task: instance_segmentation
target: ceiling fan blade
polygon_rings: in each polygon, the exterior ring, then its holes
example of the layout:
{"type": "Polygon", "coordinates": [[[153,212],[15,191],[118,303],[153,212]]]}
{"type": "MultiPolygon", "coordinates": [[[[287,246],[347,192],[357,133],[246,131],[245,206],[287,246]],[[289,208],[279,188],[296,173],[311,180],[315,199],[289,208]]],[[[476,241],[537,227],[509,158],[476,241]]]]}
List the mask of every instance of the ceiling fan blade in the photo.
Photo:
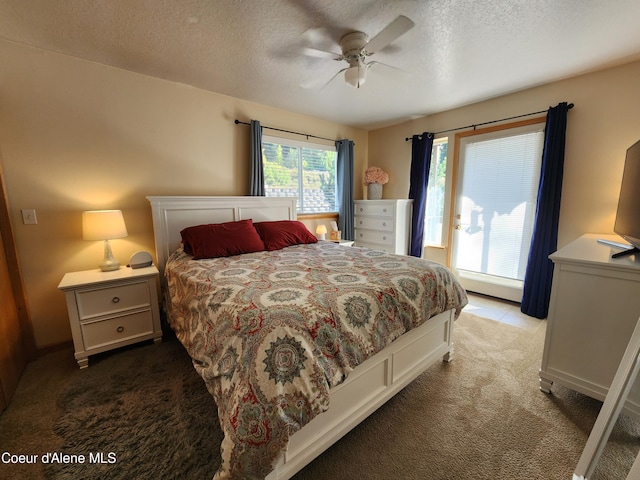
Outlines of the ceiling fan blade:
{"type": "Polygon", "coordinates": [[[370,62],[366,63],[368,71],[370,69],[374,70],[374,75],[378,76],[381,75],[387,78],[391,78],[395,80],[404,80],[408,79],[412,77],[412,72],[406,70],[392,65],[375,61],[370,62]]]}
{"type": "Polygon", "coordinates": [[[343,58],[342,54],[339,54],[332,52],[325,51],[307,47],[303,48],[303,53],[308,56],[319,58],[335,60],[342,60],[343,58]]]}
{"type": "Polygon", "coordinates": [[[329,29],[322,27],[324,28],[311,28],[307,30],[302,34],[302,38],[309,44],[314,45],[322,45],[335,44],[333,37],[328,30],[329,29]]]}
{"type": "Polygon", "coordinates": [[[407,32],[416,24],[406,16],[402,15],[398,17],[388,25],[374,37],[368,43],[364,48],[367,55],[370,55],[382,49],[407,32]]]}
{"type": "MultiPolygon", "coordinates": [[[[388,64],[375,61],[372,61],[365,64],[367,68],[368,69],[374,66],[380,66],[394,70],[399,72],[403,72],[405,71],[399,68],[388,64]]],[[[376,70],[378,69],[377,67],[376,70]]]]}
{"type": "Polygon", "coordinates": [[[326,82],[322,79],[317,78],[301,85],[304,89],[319,89],[319,90],[323,89],[331,83],[334,79],[347,70],[348,67],[340,70],[335,74],[326,82]]]}

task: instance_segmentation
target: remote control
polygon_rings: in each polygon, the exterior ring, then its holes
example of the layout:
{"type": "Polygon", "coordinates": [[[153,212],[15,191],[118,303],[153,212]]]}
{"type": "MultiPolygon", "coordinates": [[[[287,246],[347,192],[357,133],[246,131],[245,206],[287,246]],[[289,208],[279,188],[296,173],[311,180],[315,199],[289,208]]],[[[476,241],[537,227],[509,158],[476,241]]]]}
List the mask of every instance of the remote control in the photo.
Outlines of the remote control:
{"type": "Polygon", "coordinates": [[[631,245],[626,243],[614,241],[603,239],[597,239],[598,243],[599,243],[622,249],[630,249],[631,245]]]}

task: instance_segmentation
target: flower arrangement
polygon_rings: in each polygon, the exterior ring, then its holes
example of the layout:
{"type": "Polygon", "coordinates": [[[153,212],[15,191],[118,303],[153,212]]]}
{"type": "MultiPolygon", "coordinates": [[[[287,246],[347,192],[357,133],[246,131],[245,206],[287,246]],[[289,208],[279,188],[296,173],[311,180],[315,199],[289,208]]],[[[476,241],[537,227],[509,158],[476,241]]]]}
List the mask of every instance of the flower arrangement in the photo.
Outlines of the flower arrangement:
{"type": "Polygon", "coordinates": [[[374,183],[383,185],[389,182],[389,175],[380,168],[375,166],[367,168],[365,172],[364,180],[364,184],[368,186],[369,185],[374,183]]]}

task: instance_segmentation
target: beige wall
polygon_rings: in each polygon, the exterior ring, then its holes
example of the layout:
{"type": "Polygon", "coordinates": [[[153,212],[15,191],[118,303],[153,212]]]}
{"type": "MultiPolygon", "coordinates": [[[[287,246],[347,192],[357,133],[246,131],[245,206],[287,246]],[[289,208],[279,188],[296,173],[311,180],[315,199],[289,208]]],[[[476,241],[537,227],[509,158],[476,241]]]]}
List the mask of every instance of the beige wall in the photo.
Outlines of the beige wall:
{"type": "MultiPolygon", "coordinates": [[[[588,74],[515,93],[465,107],[440,113],[392,127],[369,132],[369,165],[378,165],[390,173],[390,182],[384,188],[384,198],[408,198],[411,145],[405,138],[426,131],[435,132],[546,109],[563,101],[574,103],[575,107],[569,111],[559,234],[559,246],[563,245],[587,232],[612,233],[625,153],[626,149],[640,138],[640,90],[638,86],[640,75],[640,61],[630,64],[588,74]]],[[[447,251],[429,249],[425,256],[440,261],[446,261],[447,251]]],[[[454,133],[449,136],[450,146],[454,144],[454,133]]],[[[449,159],[453,159],[453,150],[449,149],[449,159]]]]}
{"type": "MultiPolygon", "coordinates": [[[[37,344],[41,347],[71,340],[63,293],[56,288],[65,272],[96,268],[103,254],[101,242],[84,242],[81,237],[81,212],[87,209],[122,208],[129,235],[126,239],[111,241],[114,254],[124,265],[132,253],[141,250],[154,251],[151,217],[146,195],[246,195],[248,191],[249,126],[234,125],[233,120],[258,119],[265,125],[331,138],[349,138],[355,141],[355,171],[362,176],[367,156],[368,132],[240,100],[100,65],[0,41],[0,147],[14,227],[37,344]],[[27,208],[36,209],[38,225],[23,225],[20,211],[27,208]]],[[[356,195],[362,196],[361,186],[356,185],[356,195]]]]}

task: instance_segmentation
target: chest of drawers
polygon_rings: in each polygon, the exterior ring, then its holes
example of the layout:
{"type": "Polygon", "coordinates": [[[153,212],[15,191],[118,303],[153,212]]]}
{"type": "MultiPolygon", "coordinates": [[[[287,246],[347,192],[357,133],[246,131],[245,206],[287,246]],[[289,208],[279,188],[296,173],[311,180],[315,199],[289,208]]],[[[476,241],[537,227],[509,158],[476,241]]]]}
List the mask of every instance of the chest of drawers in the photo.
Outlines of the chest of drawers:
{"type": "MultiPolygon", "coordinates": [[[[618,236],[587,234],[562,248],[550,256],[554,264],[553,282],[540,375],[540,390],[549,393],[553,384],[557,383],[599,400],[605,398],[640,315],[640,258],[636,255],[613,259],[611,255],[621,250],[599,243],[598,239],[622,241],[618,236]]],[[[625,413],[640,419],[640,377],[631,389],[625,405],[625,413]]]]}
{"type": "Polygon", "coordinates": [[[80,368],[86,368],[88,364],[88,356],[141,341],[152,339],[156,342],[160,342],[162,337],[157,289],[158,269],[154,266],[138,269],[124,268],[111,272],[105,272],[94,270],[67,273],[57,287],[65,293],[76,358],[80,368]]]}
{"type": "Polygon", "coordinates": [[[390,253],[408,254],[410,237],[412,208],[413,200],[401,199],[394,200],[358,200],[354,201],[355,209],[355,245],[374,249],[383,250],[390,253]]]}

